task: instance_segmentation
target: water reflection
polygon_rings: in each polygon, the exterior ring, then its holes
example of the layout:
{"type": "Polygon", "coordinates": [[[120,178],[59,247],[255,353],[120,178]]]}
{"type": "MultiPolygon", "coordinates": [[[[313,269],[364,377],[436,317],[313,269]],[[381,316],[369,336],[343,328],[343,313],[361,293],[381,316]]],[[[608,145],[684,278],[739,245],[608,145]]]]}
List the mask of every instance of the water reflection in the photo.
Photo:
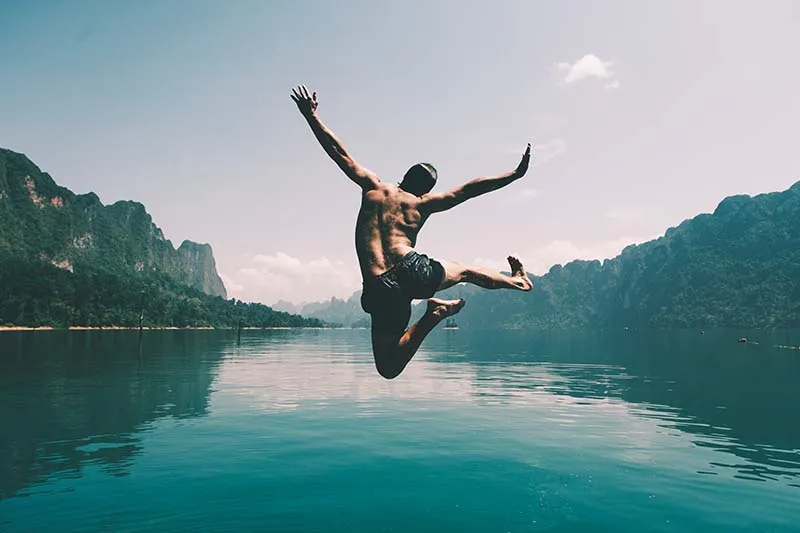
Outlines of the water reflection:
{"type": "Polygon", "coordinates": [[[792,486],[800,486],[800,426],[794,424],[800,404],[800,359],[790,352],[773,348],[770,338],[758,345],[737,345],[735,333],[709,332],[704,335],[688,332],[611,333],[548,333],[533,335],[525,333],[471,334],[465,331],[435,334],[399,380],[388,382],[376,377],[366,332],[322,332],[318,338],[297,337],[291,346],[276,345],[267,350],[252,338],[249,355],[232,361],[221,369],[220,382],[252,408],[267,411],[322,409],[338,401],[355,402],[354,416],[379,416],[398,408],[385,402],[408,402],[406,408],[429,409],[432,402],[441,405],[502,405],[510,409],[523,409],[540,414],[546,421],[594,429],[623,440],[630,436],[629,454],[645,453],[639,444],[649,441],[648,433],[687,436],[691,445],[730,456],[714,455],[696,471],[712,475],[731,472],[745,480],[779,481],[792,486]],[[602,414],[627,420],[629,426],[609,428],[602,414]],[[643,426],[630,426],[631,416],[653,422],[643,426]],[[580,405],[592,407],[582,412],[580,405]]]}
{"type": "Polygon", "coordinates": [[[0,499],[23,493],[24,489],[50,479],[81,476],[86,465],[97,464],[109,475],[125,476],[134,459],[142,450],[141,434],[153,420],[163,417],[197,417],[207,413],[211,388],[224,346],[219,337],[198,332],[148,332],[139,340],[129,332],[8,332],[0,334],[0,490],[0,499]]]}
{"type": "Polygon", "coordinates": [[[460,339],[445,338],[446,350],[434,353],[433,358],[442,362],[469,361],[476,369],[475,384],[480,387],[490,386],[517,391],[544,390],[549,394],[596,400],[618,399],[627,403],[631,414],[656,420],[662,428],[695,435],[693,442],[697,446],[733,455],[730,461],[712,461],[709,473],[716,473],[716,467],[734,469],[740,478],[761,481],[783,481],[800,488],[800,425],[793,423],[800,407],[800,358],[793,352],[776,348],[781,344],[797,344],[798,332],[755,332],[750,337],[763,339],[759,344],[738,345],[736,332],[716,331],[701,335],[695,332],[599,333],[582,332],[537,334],[467,335],[460,339]],[[524,365],[517,369],[492,362],[534,360],[536,368],[546,368],[550,378],[543,382],[538,372],[524,365]],[[460,350],[458,358],[447,355],[460,350]]]}
{"type": "Polygon", "coordinates": [[[322,420],[333,416],[402,418],[402,410],[447,410],[455,417],[462,407],[472,407],[489,417],[505,417],[502,439],[513,439],[515,427],[527,437],[556,445],[578,437],[589,446],[608,449],[611,459],[637,463],[676,457],[703,475],[733,474],[749,481],[773,482],[800,487],[800,426],[794,424],[800,404],[800,359],[795,352],[771,348],[771,344],[797,344],[800,340],[783,333],[758,345],[737,345],[733,334],[709,332],[704,336],[688,333],[523,333],[473,334],[466,330],[434,333],[400,380],[386,381],[375,375],[368,331],[243,331],[240,344],[233,332],[146,332],[140,345],[130,332],[43,332],[2,333],[0,343],[0,499],[31,493],[25,489],[55,478],[80,477],[87,465],[99,465],[108,475],[126,475],[142,449],[143,436],[160,418],[200,418],[212,412],[221,417],[251,412],[319,411],[322,420]],[[345,407],[335,415],[325,410],[336,404],[345,407]],[[703,454],[687,458],[690,449],[703,454]]]}

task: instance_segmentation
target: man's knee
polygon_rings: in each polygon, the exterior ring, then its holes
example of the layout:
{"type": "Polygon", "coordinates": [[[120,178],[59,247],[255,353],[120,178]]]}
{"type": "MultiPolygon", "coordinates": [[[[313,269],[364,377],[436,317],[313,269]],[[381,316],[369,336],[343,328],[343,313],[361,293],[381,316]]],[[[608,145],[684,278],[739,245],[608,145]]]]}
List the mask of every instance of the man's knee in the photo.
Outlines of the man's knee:
{"type": "Polygon", "coordinates": [[[396,378],[402,372],[403,368],[398,368],[391,354],[377,352],[374,354],[376,370],[383,378],[390,380],[396,378]]]}
{"type": "Polygon", "coordinates": [[[376,359],[376,368],[378,373],[384,378],[388,380],[392,380],[401,374],[402,370],[397,368],[396,366],[378,363],[376,359]]]}
{"type": "Polygon", "coordinates": [[[378,334],[373,330],[372,346],[375,364],[377,372],[383,377],[387,379],[394,379],[402,372],[402,368],[397,368],[396,359],[396,351],[398,346],[400,335],[390,334],[378,334]]]}

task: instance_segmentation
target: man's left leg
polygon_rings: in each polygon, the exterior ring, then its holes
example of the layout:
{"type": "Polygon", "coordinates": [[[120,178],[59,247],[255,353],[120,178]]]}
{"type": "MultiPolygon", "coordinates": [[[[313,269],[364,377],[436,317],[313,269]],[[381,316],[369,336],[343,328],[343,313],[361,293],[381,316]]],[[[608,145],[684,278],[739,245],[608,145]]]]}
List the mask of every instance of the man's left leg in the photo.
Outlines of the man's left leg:
{"type": "Polygon", "coordinates": [[[523,291],[530,291],[534,286],[528,277],[522,264],[516,257],[510,256],[507,259],[512,272],[510,276],[483,267],[462,265],[458,263],[447,261],[440,261],[444,268],[445,274],[437,290],[443,290],[462,282],[470,283],[488,289],[513,289],[523,291]]]}
{"type": "MultiPolygon", "coordinates": [[[[373,314],[372,321],[372,336],[373,352],[378,373],[386,379],[392,379],[398,376],[402,372],[419,348],[424,339],[442,320],[459,312],[466,302],[462,299],[456,300],[443,300],[436,298],[429,298],[427,302],[427,308],[423,317],[400,334],[391,332],[391,324],[387,324],[385,316],[373,314]]],[[[404,327],[408,322],[408,314],[400,327],[404,327]]]]}

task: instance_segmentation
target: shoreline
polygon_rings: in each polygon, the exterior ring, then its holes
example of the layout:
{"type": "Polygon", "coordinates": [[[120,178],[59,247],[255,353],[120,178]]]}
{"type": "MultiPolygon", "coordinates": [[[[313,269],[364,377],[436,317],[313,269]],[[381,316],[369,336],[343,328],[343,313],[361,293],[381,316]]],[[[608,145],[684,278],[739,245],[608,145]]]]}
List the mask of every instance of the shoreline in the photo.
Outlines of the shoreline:
{"type": "MultiPolygon", "coordinates": [[[[0,332],[9,331],[9,332],[20,331],[137,331],[141,328],[137,326],[130,327],[120,326],[74,326],[64,327],[42,326],[38,327],[22,326],[0,326],[0,332]]],[[[208,330],[237,331],[238,327],[222,327],[200,326],[177,327],[173,326],[153,326],[149,327],[145,326],[140,329],[144,331],[195,331],[208,330]]],[[[306,327],[242,327],[241,331],[252,330],[282,330],[305,329],[321,330],[334,329],[344,329],[342,328],[306,327]]]]}

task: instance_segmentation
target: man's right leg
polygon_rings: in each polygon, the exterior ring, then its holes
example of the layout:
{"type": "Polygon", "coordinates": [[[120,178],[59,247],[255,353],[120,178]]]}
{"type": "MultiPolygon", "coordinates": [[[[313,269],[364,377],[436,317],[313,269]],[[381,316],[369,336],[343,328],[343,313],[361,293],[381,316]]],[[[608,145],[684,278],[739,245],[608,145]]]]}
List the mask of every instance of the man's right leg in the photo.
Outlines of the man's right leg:
{"type": "Polygon", "coordinates": [[[533,288],[533,284],[528,277],[521,262],[513,256],[508,256],[508,261],[512,272],[511,276],[496,272],[483,267],[460,265],[462,264],[446,261],[440,261],[445,270],[445,276],[438,290],[443,290],[459,283],[465,282],[489,289],[514,289],[524,291],[529,291],[533,288]]]}
{"type": "Polygon", "coordinates": [[[372,314],[372,342],[376,368],[380,375],[387,379],[392,379],[398,376],[404,369],[417,351],[425,337],[444,319],[459,312],[466,302],[462,299],[456,300],[443,300],[435,298],[429,298],[427,305],[427,310],[418,322],[403,330],[408,322],[408,314],[402,323],[393,324],[387,323],[386,316],[372,314]],[[392,329],[402,331],[400,334],[392,332],[392,329]]]}

